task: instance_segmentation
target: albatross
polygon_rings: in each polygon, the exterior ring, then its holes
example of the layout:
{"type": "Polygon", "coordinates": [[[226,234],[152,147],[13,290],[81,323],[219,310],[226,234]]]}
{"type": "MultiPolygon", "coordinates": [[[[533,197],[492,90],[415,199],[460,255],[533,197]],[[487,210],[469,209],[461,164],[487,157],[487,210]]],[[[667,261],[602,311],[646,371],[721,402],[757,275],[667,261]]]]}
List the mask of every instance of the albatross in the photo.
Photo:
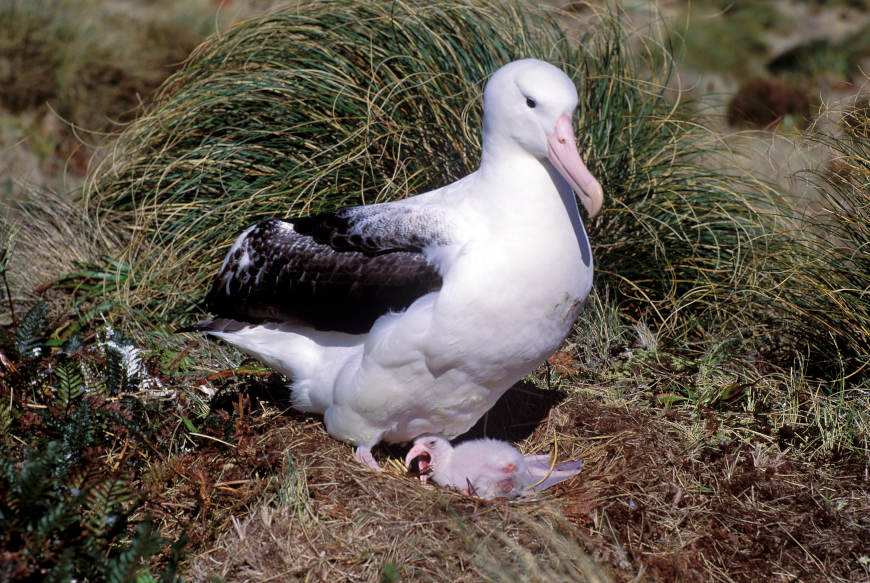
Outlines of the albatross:
{"type": "Polygon", "coordinates": [[[405,463],[410,469],[412,462],[417,462],[421,481],[425,484],[430,478],[440,486],[458,491],[466,495],[487,499],[526,497],[540,492],[581,472],[583,463],[578,460],[551,465],[548,455],[523,455],[513,446],[506,442],[487,438],[465,441],[455,447],[440,435],[425,435],[417,438],[406,456],[405,463]]]}
{"type": "Polygon", "coordinates": [[[578,102],[576,86],[560,68],[536,59],[511,61],[491,75],[484,90],[482,157],[477,171],[433,191],[390,202],[344,208],[300,218],[267,220],[245,230],[231,247],[206,299],[213,318],[195,324],[194,329],[218,337],[290,378],[291,402],[297,410],[322,414],[328,434],[355,447],[356,460],[380,470],[371,449],[380,442],[403,443],[428,433],[451,439],[469,430],[495,403],[503,393],[559,349],[592,288],[593,258],[574,194],[593,218],[602,206],[603,191],[578,154],[571,120],[578,102]]]}

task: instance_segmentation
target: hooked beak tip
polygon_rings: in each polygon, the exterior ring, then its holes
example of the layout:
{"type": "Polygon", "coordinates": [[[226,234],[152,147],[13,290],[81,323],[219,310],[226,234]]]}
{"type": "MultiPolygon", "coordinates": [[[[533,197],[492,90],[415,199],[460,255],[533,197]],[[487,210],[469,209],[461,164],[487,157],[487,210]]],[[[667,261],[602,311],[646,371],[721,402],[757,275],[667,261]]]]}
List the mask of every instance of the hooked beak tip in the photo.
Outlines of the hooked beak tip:
{"type": "Polygon", "coordinates": [[[603,203],[603,189],[600,184],[601,183],[596,182],[593,187],[589,188],[591,192],[582,191],[583,198],[581,201],[586,209],[590,219],[595,217],[599,212],[603,203]]]}
{"type": "Polygon", "coordinates": [[[584,205],[590,218],[594,217],[600,211],[603,201],[603,190],[600,184],[592,175],[586,167],[577,149],[570,117],[562,115],[557,121],[553,131],[547,138],[549,160],[566,181],[584,205]]]}

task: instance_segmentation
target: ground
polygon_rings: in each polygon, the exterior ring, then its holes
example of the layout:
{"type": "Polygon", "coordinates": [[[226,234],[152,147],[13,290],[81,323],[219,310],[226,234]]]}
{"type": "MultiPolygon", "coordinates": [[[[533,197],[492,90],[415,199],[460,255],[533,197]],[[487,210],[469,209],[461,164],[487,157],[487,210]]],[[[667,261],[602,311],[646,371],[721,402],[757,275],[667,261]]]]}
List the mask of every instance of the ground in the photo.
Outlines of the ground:
{"type": "Polygon", "coordinates": [[[704,410],[682,411],[613,399],[601,384],[587,385],[577,379],[549,389],[526,384],[513,388],[469,436],[487,435],[516,440],[527,453],[556,452],[559,460],[583,458],[584,473],[555,487],[536,501],[479,500],[421,484],[401,466],[404,449],[398,446],[375,451],[388,470],[380,475],[353,462],[351,446],[336,442],[325,433],[320,419],[280,408],[281,380],[273,376],[268,384],[260,377],[248,380],[241,392],[229,391],[223,399],[236,413],[233,445],[230,449],[217,440],[205,442],[189,456],[176,459],[185,488],[171,489],[151,510],[172,528],[181,505],[199,509],[190,527],[200,550],[187,573],[195,582],[217,575],[228,581],[281,579],[320,580],[380,580],[394,567],[401,580],[532,580],[530,569],[551,570],[550,580],[574,580],[578,576],[605,581],[866,581],[870,543],[870,496],[866,460],[850,457],[811,460],[794,449],[788,431],[774,430],[766,416],[704,410]],[[273,400],[258,401],[269,384],[273,400]]]}

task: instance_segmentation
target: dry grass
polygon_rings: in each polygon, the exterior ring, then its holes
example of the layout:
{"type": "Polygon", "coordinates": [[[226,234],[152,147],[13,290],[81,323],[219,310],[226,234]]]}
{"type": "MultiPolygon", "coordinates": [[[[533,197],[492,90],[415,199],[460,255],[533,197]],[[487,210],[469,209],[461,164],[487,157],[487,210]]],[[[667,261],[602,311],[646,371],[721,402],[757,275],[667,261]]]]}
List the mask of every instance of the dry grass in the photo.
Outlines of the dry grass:
{"type": "MultiPolygon", "coordinates": [[[[8,213],[3,219],[16,233],[12,250],[13,257],[7,275],[13,294],[13,301],[21,308],[28,306],[38,297],[55,300],[53,312],[62,313],[75,304],[76,294],[44,293],[57,278],[80,270],[87,265],[98,265],[107,269],[106,258],[115,255],[122,247],[120,229],[106,221],[96,221],[85,212],[82,207],[65,196],[50,191],[32,188],[26,194],[5,208],[8,213]]],[[[106,284],[110,284],[118,274],[107,273],[106,284]]]]}
{"type": "MultiPolygon", "coordinates": [[[[537,424],[527,428],[521,445],[526,452],[552,451],[556,439],[560,459],[583,456],[585,472],[532,502],[483,501],[421,485],[392,463],[402,452],[386,448],[378,454],[389,470],[379,475],[353,463],[350,448],[327,437],[318,419],[252,407],[235,420],[239,437],[230,449],[216,442],[202,443],[197,455],[184,457],[188,474],[197,476],[196,494],[181,488],[162,503],[169,528],[187,505],[191,531],[202,533],[185,576],[195,581],[316,580],[383,581],[397,573],[400,580],[453,581],[856,581],[866,574],[859,559],[870,552],[867,468],[855,458],[811,465],[760,415],[673,411],[615,400],[606,385],[586,385],[573,379],[571,392],[537,424]],[[245,473],[244,464],[273,468],[272,473],[245,473]]],[[[490,418],[490,435],[503,436],[504,427],[490,418]]],[[[518,398],[529,402],[529,390],[518,398]]]]}

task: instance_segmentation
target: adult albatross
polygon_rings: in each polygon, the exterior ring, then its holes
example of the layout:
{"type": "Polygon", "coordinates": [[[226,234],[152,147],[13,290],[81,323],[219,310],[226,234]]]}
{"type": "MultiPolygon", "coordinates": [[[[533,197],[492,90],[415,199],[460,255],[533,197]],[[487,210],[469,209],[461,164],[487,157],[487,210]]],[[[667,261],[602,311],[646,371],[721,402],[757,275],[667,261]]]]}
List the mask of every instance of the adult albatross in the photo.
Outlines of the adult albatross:
{"type": "Polygon", "coordinates": [[[601,209],[602,187],[587,170],[576,148],[571,119],[579,99],[574,84],[560,69],[542,61],[527,59],[508,63],[493,74],[484,90],[483,145],[479,169],[442,188],[398,201],[349,208],[290,220],[269,219],[244,231],[230,249],[206,301],[215,317],[193,327],[226,341],[292,379],[292,404],[299,410],[324,414],[326,430],[335,438],[356,445],[356,459],[379,470],[370,449],[380,442],[405,442],[427,433],[453,438],[468,430],[510,387],[551,355],[565,338],[591,290],[593,274],[591,250],[573,193],[579,197],[591,218],[601,209]]]}

